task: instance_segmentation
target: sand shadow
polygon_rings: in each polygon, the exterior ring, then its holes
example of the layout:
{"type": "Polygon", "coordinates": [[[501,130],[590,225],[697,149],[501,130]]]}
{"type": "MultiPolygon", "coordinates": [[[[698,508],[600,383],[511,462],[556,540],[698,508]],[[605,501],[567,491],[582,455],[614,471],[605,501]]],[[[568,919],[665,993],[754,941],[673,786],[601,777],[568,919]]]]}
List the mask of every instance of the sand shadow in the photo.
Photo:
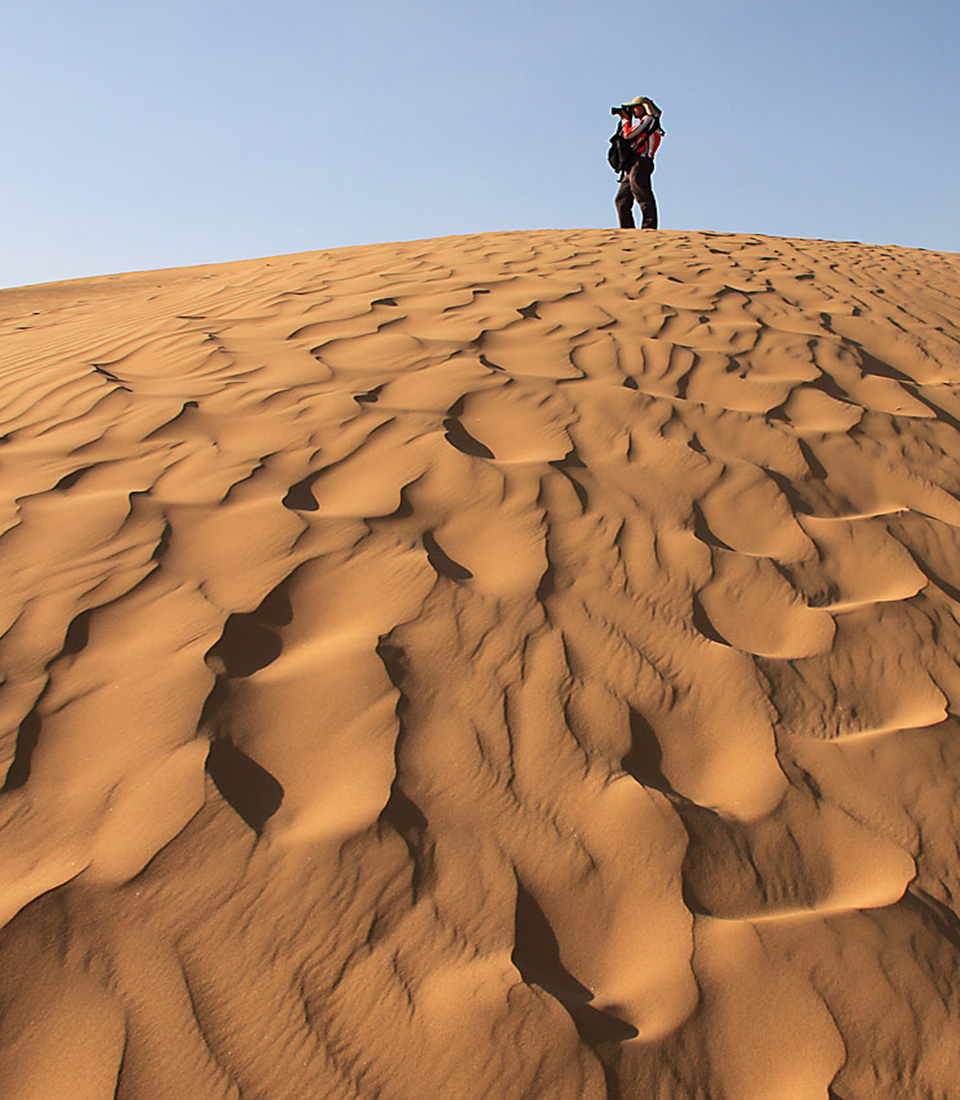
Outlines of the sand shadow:
{"type": "Polygon", "coordinates": [[[445,438],[452,446],[466,455],[494,460],[495,455],[489,448],[471,435],[460,421],[452,416],[444,420],[445,438]]]}
{"type": "Polygon", "coordinates": [[[224,799],[250,828],[260,835],[270,817],[280,808],[284,795],[284,789],[272,774],[238,748],[228,740],[219,738],[212,741],[206,763],[206,770],[224,799]]]}
{"type": "Polygon", "coordinates": [[[285,580],[269,593],[253,612],[232,614],[226,618],[221,636],[205,655],[205,662],[221,676],[230,679],[247,677],[266,667],[279,657],[282,650],[282,641],[275,629],[289,624],[294,618],[285,580]]]}
{"type": "Polygon", "coordinates": [[[559,1002],[569,1014],[582,1039],[592,1045],[608,1042],[620,1042],[636,1037],[639,1032],[632,1025],[590,1005],[594,994],[573,976],[563,964],[557,939],[547,918],[534,898],[518,879],[515,924],[515,943],[511,960],[526,984],[538,986],[559,1002]]]}
{"type": "Polygon", "coordinates": [[[631,746],[621,763],[624,770],[643,786],[671,795],[676,794],[661,769],[662,753],[660,744],[653,729],[643,716],[630,706],[629,711],[629,721],[631,740],[631,746]]]}

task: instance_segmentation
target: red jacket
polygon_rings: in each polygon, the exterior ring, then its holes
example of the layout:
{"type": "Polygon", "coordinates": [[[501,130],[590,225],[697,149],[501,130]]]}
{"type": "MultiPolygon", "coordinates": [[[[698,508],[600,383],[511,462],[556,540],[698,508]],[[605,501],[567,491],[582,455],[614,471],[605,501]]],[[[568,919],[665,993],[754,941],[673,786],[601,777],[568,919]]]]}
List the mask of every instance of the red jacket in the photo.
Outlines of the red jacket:
{"type": "Polygon", "coordinates": [[[659,128],[659,121],[655,116],[647,114],[634,121],[625,121],[623,129],[624,136],[632,141],[635,152],[639,155],[653,159],[662,139],[662,133],[659,128]]]}

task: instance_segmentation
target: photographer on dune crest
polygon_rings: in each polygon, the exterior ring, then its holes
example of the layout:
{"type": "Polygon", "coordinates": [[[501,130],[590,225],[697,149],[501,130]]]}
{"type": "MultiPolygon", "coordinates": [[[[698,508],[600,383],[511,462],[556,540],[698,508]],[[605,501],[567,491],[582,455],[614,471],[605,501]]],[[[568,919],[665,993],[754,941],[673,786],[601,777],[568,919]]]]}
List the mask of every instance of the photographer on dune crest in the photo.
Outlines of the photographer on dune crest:
{"type": "Polygon", "coordinates": [[[642,216],[641,229],[656,229],[658,225],[658,212],[651,179],[654,168],[654,158],[664,133],[660,124],[661,111],[649,97],[637,96],[628,103],[611,108],[611,113],[621,119],[616,134],[612,137],[609,158],[612,167],[620,173],[620,186],[616,195],[615,202],[621,228],[636,228],[633,213],[633,202],[638,202],[642,216]]]}

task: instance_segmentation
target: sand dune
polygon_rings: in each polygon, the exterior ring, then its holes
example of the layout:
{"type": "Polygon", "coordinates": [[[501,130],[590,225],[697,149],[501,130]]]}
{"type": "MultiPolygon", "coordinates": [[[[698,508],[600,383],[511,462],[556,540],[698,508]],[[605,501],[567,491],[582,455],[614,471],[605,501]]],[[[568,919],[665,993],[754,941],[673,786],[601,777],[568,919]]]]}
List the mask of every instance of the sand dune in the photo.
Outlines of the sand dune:
{"type": "Polygon", "coordinates": [[[124,275],[0,292],[0,703],[4,783],[0,801],[0,1078],[4,1100],[324,1099],[335,1100],[881,1100],[955,1096],[960,1044],[960,720],[960,257],[909,249],[712,234],[578,231],[493,234],[323,252],[209,267],[124,275]]]}

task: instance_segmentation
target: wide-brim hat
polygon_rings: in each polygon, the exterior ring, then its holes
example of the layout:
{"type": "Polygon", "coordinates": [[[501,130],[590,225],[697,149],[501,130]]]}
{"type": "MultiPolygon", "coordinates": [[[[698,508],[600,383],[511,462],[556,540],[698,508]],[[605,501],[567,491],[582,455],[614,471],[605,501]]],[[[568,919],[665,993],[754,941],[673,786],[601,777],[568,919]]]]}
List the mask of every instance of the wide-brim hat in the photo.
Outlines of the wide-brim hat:
{"type": "Polygon", "coordinates": [[[649,97],[645,96],[638,96],[623,105],[629,107],[642,106],[652,114],[659,117],[661,111],[649,97]]]}

